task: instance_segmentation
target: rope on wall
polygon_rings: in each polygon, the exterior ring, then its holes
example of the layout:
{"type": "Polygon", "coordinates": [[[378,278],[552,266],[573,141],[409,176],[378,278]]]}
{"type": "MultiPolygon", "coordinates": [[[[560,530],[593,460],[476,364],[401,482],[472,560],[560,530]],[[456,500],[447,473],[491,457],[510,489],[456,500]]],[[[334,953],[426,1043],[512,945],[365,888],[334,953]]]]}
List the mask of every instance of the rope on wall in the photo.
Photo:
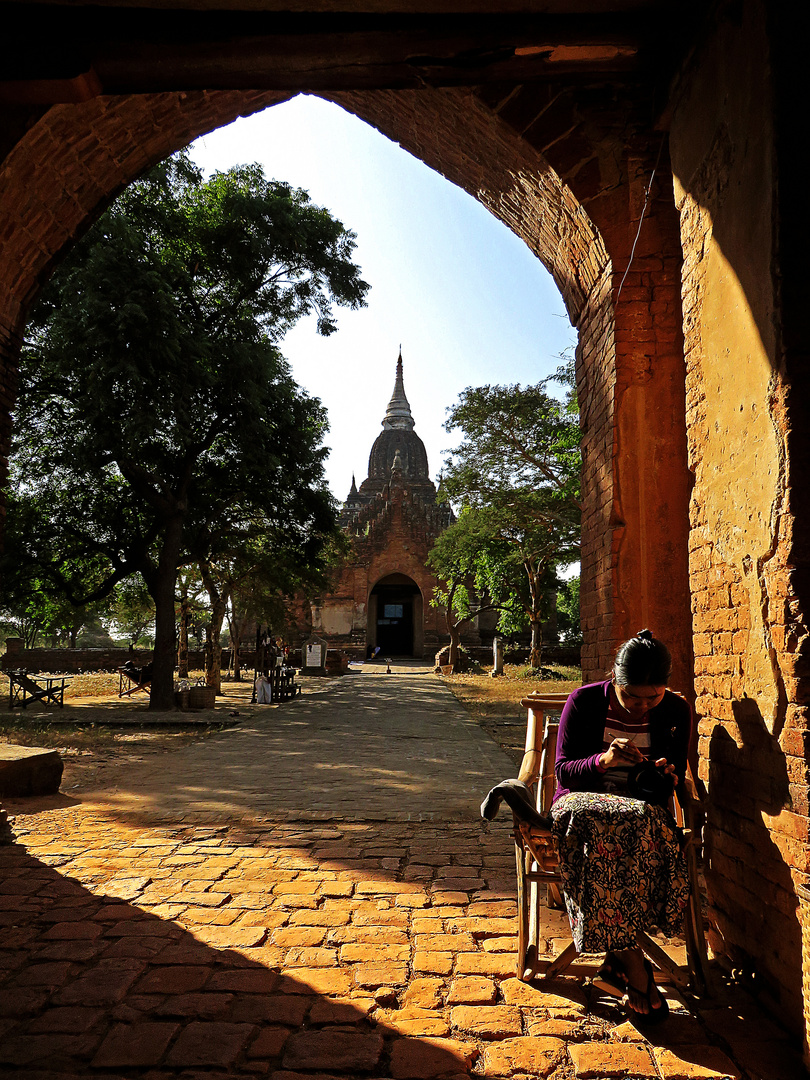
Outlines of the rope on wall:
{"type": "Polygon", "coordinates": [[[660,145],[655,165],[652,171],[648,185],[645,194],[645,199],[639,221],[637,232],[631,249],[630,258],[617,291],[616,300],[618,301],[625,281],[633,263],[636,249],[644,219],[649,205],[651,195],[651,191],[654,180],[660,161],[666,136],[664,136],[660,145]]]}

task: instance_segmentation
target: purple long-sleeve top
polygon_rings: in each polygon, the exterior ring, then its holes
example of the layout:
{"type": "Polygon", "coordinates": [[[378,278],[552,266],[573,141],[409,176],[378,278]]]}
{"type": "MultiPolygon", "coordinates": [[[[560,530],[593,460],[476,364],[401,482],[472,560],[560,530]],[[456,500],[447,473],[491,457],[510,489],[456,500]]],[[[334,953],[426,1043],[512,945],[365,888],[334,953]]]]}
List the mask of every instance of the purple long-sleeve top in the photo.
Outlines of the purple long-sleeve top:
{"type": "MultiPolygon", "coordinates": [[[[562,711],[559,730],[555,765],[558,783],[554,801],[573,791],[602,791],[604,772],[597,766],[603,752],[604,731],[610,700],[610,680],[583,686],[572,692],[562,711]]],[[[689,704],[677,694],[667,690],[661,702],[649,711],[650,739],[649,758],[654,761],[663,758],[674,765],[679,783],[684,779],[692,727],[692,713],[689,704]]]]}

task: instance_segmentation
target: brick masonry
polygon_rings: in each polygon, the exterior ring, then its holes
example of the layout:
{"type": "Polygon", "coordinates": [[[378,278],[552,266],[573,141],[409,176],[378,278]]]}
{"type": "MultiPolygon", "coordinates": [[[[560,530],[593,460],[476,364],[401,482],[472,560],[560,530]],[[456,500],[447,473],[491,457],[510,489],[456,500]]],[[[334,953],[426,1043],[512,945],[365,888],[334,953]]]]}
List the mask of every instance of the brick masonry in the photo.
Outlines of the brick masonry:
{"type": "Polygon", "coordinates": [[[795,885],[808,882],[808,759],[806,569],[802,455],[792,430],[805,431],[806,416],[782,355],[780,298],[777,288],[781,181],[773,151],[776,114],[765,5],[742,4],[740,20],[718,17],[678,87],[671,139],[676,201],[680,213],[689,467],[695,476],[690,507],[690,573],[701,777],[709,789],[707,864],[711,945],[759,988],[765,1001],[799,1028],[802,1022],[801,946],[795,885]]]}
{"type": "MultiPolygon", "coordinates": [[[[710,888],[714,945],[729,961],[755,973],[778,1008],[800,1024],[800,957],[795,884],[807,880],[807,635],[806,464],[806,295],[793,284],[802,260],[785,261],[798,242],[801,194],[788,201],[790,107],[782,70],[771,66],[772,51],[789,50],[788,32],[762,0],[746,0],[727,9],[718,5],[661,113],[671,139],[651,127],[654,103],[612,84],[505,86],[335,95],[338,100],[474,195],[529,245],[552,271],[579,334],[578,375],[583,411],[584,469],[583,604],[586,676],[601,674],[617,642],[646,623],[672,641],[677,659],[674,685],[690,693],[693,639],[703,776],[710,786],[710,888]]],[[[218,92],[101,98],[32,115],[0,169],[0,355],[0,455],[7,448],[15,389],[14,362],[28,306],[67,245],[120,189],[149,165],[197,135],[284,98],[276,93],[218,92]]]]}

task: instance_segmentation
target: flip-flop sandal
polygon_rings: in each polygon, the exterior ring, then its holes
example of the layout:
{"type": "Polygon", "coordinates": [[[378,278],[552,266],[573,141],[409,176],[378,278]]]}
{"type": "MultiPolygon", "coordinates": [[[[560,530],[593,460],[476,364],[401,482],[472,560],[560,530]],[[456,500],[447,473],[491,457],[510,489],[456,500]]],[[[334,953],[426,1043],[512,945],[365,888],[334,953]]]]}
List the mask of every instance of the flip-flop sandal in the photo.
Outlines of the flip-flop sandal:
{"type": "Polygon", "coordinates": [[[627,983],[627,991],[634,993],[647,1000],[649,1007],[649,1012],[645,1013],[638,1012],[627,1006],[627,1017],[635,1024],[657,1024],[666,1019],[669,1014],[669,1007],[667,999],[660,991],[655,981],[653,972],[650,962],[645,957],[644,964],[647,980],[647,985],[644,991],[627,983]],[[653,1005],[656,997],[660,1003],[657,1007],[653,1005]]]}
{"type": "Polygon", "coordinates": [[[617,997],[624,998],[628,990],[628,979],[624,967],[612,953],[608,953],[603,963],[591,980],[591,984],[598,989],[617,997]]]}

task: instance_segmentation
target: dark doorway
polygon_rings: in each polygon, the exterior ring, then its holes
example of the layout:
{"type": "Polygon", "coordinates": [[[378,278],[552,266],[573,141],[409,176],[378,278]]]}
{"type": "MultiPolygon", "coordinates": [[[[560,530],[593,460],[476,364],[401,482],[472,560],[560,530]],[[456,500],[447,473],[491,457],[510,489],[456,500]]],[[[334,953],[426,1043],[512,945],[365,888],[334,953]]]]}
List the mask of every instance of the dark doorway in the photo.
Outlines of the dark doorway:
{"type": "Polygon", "coordinates": [[[382,579],[372,590],[372,610],[376,609],[375,621],[376,643],[383,656],[414,656],[414,610],[417,598],[421,599],[419,588],[412,579],[400,574],[394,574],[382,579]]]}

